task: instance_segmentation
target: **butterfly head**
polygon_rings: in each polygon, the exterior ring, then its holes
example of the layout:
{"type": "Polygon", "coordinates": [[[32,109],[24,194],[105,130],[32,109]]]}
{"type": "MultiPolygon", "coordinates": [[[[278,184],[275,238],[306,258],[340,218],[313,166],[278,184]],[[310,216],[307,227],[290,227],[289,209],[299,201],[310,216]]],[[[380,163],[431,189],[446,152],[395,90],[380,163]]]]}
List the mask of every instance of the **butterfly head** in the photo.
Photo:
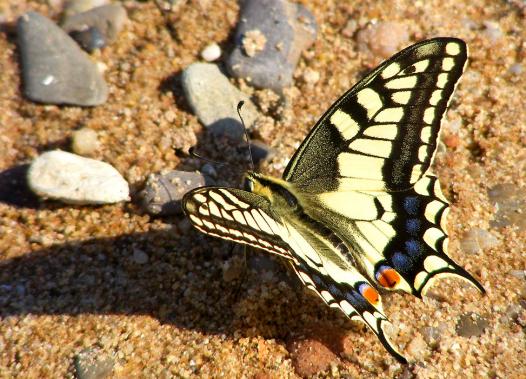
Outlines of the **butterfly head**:
{"type": "Polygon", "coordinates": [[[245,174],[245,189],[261,196],[268,200],[271,204],[287,206],[296,209],[298,206],[298,201],[292,190],[290,184],[283,180],[273,177],[263,175],[255,172],[250,171],[245,174]]]}

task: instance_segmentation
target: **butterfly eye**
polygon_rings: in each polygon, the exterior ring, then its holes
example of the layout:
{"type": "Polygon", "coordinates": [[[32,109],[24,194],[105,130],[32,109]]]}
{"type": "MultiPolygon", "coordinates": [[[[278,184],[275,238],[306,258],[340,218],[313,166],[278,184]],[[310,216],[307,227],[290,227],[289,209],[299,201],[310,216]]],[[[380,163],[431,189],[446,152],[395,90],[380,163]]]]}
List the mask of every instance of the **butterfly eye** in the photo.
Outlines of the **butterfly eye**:
{"type": "Polygon", "coordinates": [[[244,184],[243,186],[245,191],[253,192],[254,188],[254,184],[253,181],[248,178],[245,178],[244,180],[244,184]]]}

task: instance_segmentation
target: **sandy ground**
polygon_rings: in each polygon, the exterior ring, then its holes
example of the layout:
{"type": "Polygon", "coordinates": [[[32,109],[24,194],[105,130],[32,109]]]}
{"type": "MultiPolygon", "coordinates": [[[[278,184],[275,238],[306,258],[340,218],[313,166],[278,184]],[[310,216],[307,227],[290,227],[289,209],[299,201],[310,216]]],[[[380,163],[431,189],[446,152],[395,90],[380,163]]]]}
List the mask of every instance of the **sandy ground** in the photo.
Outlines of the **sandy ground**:
{"type": "MultiPolygon", "coordinates": [[[[141,212],[134,195],[132,203],[103,206],[73,206],[39,201],[28,193],[23,180],[25,165],[42,152],[56,147],[68,150],[70,133],[83,125],[98,131],[102,147],[96,157],[112,164],[127,178],[135,194],[149,173],[169,169],[196,170],[204,163],[175,153],[172,146],[185,150],[197,139],[200,151],[213,158],[227,160],[240,167],[238,174],[227,168],[219,169],[220,183],[235,186],[248,165],[236,147],[207,136],[183,97],[178,75],[187,65],[199,59],[199,51],[214,40],[228,52],[239,11],[236,1],[186,1],[165,18],[152,2],[125,2],[131,21],[115,43],[92,57],[108,66],[105,74],[111,93],[107,104],[93,108],[46,106],[30,103],[21,96],[18,54],[11,24],[23,11],[36,10],[58,20],[61,2],[2,1],[0,7],[5,21],[0,44],[0,377],[42,378],[74,376],[74,357],[88,348],[115,362],[111,377],[247,377],[297,377],[298,359],[329,360],[328,368],[316,375],[353,378],[453,378],[526,378],[526,281],[520,270],[526,270],[526,231],[515,226],[489,228],[496,211],[486,192],[497,184],[512,183],[522,197],[526,188],[526,87],[525,73],[526,37],[524,3],[517,1],[381,1],[369,3],[339,1],[302,1],[317,17],[319,37],[298,63],[296,85],[286,93],[287,107],[275,118],[276,108],[268,91],[254,91],[242,83],[240,87],[252,94],[270,120],[256,133],[277,151],[277,156],[260,170],[277,176],[313,123],[333,101],[381,59],[356,51],[356,40],[341,33],[350,17],[362,25],[374,20],[399,22],[406,26],[412,41],[440,35],[462,37],[470,47],[471,59],[444,123],[445,145],[438,151],[435,169],[452,204],[450,255],[482,282],[488,293],[483,297],[459,281],[440,281],[425,301],[398,294],[384,296],[385,311],[399,328],[397,341],[403,350],[417,356],[418,362],[403,368],[390,357],[372,333],[350,322],[301,289],[279,264],[268,261],[269,270],[249,270],[245,276],[230,281],[227,267],[238,259],[227,244],[198,234],[182,216],[155,219],[141,212]],[[463,254],[458,240],[473,226],[488,230],[498,239],[499,245],[476,254],[463,254]],[[459,337],[455,330],[459,316],[471,311],[487,319],[489,326],[481,336],[459,337]],[[318,338],[337,335],[338,349],[322,342],[319,356],[302,355],[289,346],[313,334],[318,338]],[[314,86],[300,80],[306,69],[318,71],[320,79],[314,86]],[[440,339],[430,344],[420,342],[430,326],[440,331],[440,339]],[[131,258],[137,249],[146,253],[150,260],[141,266],[131,258]],[[509,71],[515,63],[522,63],[522,72],[509,71]]],[[[249,262],[262,253],[250,252],[249,262]]]]}

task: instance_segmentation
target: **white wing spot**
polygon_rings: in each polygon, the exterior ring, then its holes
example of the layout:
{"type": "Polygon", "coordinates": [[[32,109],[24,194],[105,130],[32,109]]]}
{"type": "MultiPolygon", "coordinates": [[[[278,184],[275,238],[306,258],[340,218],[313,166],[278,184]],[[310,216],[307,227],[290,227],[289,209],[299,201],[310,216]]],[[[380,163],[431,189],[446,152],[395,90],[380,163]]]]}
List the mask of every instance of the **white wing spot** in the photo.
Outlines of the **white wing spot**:
{"type": "Polygon", "coordinates": [[[232,213],[232,215],[236,221],[244,225],[246,225],[246,221],[241,212],[242,211],[236,210],[235,209],[232,213]]]}
{"type": "Polygon", "coordinates": [[[422,60],[412,65],[415,67],[415,71],[412,73],[420,73],[425,71],[429,65],[429,60],[425,59],[427,60],[422,60]]]}
{"type": "Polygon", "coordinates": [[[400,121],[404,115],[404,108],[400,107],[394,107],[392,108],[387,108],[379,112],[374,119],[375,122],[395,122],[393,123],[400,122],[400,121]]]}
{"type": "Polygon", "coordinates": [[[378,333],[377,320],[374,315],[367,311],[363,313],[362,316],[366,321],[369,326],[377,333],[378,333]]]}
{"type": "Polygon", "coordinates": [[[447,57],[443,59],[442,64],[442,70],[447,71],[449,71],[454,67],[455,63],[454,59],[449,57],[447,57]]]}
{"type": "Polygon", "coordinates": [[[436,86],[439,88],[444,88],[446,85],[448,81],[448,74],[446,73],[442,73],[437,76],[436,86]]]}
{"type": "Polygon", "coordinates": [[[409,91],[397,91],[392,94],[391,99],[395,102],[401,104],[408,104],[408,103],[411,98],[412,93],[409,91]]]}
{"type": "Polygon", "coordinates": [[[428,157],[428,147],[427,145],[423,145],[419,147],[418,152],[418,157],[419,161],[424,163],[428,157]]]}
{"type": "MultiPolygon", "coordinates": [[[[339,304],[344,313],[348,316],[352,315],[352,314],[356,313],[355,309],[350,305],[350,303],[345,300],[342,300],[339,304]]],[[[360,321],[364,321],[362,320],[360,319],[360,321]]]]}
{"type": "Polygon", "coordinates": [[[391,239],[395,237],[396,236],[396,232],[394,228],[389,224],[381,220],[376,220],[372,222],[377,228],[389,238],[391,239]]]}
{"type": "Polygon", "coordinates": [[[415,276],[414,285],[414,287],[418,290],[420,290],[424,282],[428,275],[426,272],[422,271],[415,276]]]}
{"type": "Polygon", "coordinates": [[[201,214],[205,216],[210,216],[210,213],[206,205],[207,204],[202,204],[200,207],[199,205],[198,212],[201,214]]]}
{"type": "Polygon", "coordinates": [[[234,221],[234,219],[223,209],[221,209],[221,216],[225,219],[232,221],[234,221]]]}
{"type": "Polygon", "coordinates": [[[366,156],[359,154],[348,153],[344,152],[339,155],[337,159],[339,170],[341,176],[371,179],[378,179],[383,177],[382,170],[385,160],[381,158],[366,156]]]}
{"type": "Polygon", "coordinates": [[[349,148],[365,154],[373,155],[385,158],[387,158],[390,156],[392,149],[392,142],[383,140],[361,139],[357,139],[350,143],[349,148]]]}
{"type": "Polygon", "coordinates": [[[381,124],[377,125],[373,125],[364,130],[364,135],[377,138],[387,139],[394,140],[398,133],[398,128],[396,124],[381,124]]]}
{"type": "Polygon", "coordinates": [[[394,76],[400,72],[401,68],[399,64],[395,62],[394,62],[390,64],[381,72],[381,77],[384,79],[388,79],[394,76]]]}
{"type": "Polygon", "coordinates": [[[421,133],[421,141],[427,144],[429,144],[431,139],[431,134],[432,128],[429,126],[427,127],[422,128],[421,133]]]}
{"type": "Polygon", "coordinates": [[[192,214],[190,214],[189,217],[191,221],[195,224],[199,226],[202,226],[203,224],[201,220],[202,219],[200,219],[196,216],[192,214]]]}
{"type": "Polygon", "coordinates": [[[222,188],[218,190],[225,195],[231,202],[237,205],[242,208],[249,208],[249,204],[246,203],[242,201],[236,197],[231,193],[227,190],[222,188]]]}
{"type": "Polygon", "coordinates": [[[221,214],[219,209],[215,203],[214,202],[210,202],[209,205],[209,210],[211,214],[217,217],[221,217],[221,214]]]}
{"type": "Polygon", "coordinates": [[[357,122],[348,114],[338,109],[330,118],[330,122],[335,126],[343,137],[348,140],[353,138],[358,133],[360,128],[357,122]]]}
{"type": "Polygon", "coordinates": [[[391,89],[397,90],[406,89],[412,89],[416,86],[417,82],[417,77],[416,75],[412,75],[406,77],[396,78],[389,81],[385,84],[386,88],[391,89]]]}
{"type": "Polygon", "coordinates": [[[415,164],[412,169],[411,174],[410,183],[412,183],[412,184],[418,181],[422,174],[422,165],[420,164],[415,164]]]}
{"type": "Polygon", "coordinates": [[[248,225],[249,226],[255,229],[260,230],[260,228],[258,224],[254,219],[250,213],[251,212],[246,211],[242,213],[247,221],[248,225]]]}
{"type": "Polygon", "coordinates": [[[446,53],[454,56],[459,54],[461,50],[459,44],[455,42],[449,42],[446,46],[446,53]]]}
{"type": "Polygon", "coordinates": [[[204,195],[197,193],[199,194],[195,194],[194,197],[195,200],[201,203],[203,203],[207,201],[207,199],[204,195]]]}
{"type": "Polygon", "coordinates": [[[437,105],[440,100],[442,100],[442,90],[434,90],[431,96],[429,101],[430,105],[435,106],[437,105]]]}
{"type": "Polygon", "coordinates": [[[268,234],[274,234],[268,225],[265,221],[265,219],[261,216],[260,211],[254,209],[253,208],[251,212],[255,220],[259,226],[261,230],[267,233],[268,234]]]}
{"type": "Polygon", "coordinates": [[[426,124],[432,124],[434,120],[435,116],[435,109],[434,107],[430,107],[426,109],[424,113],[423,119],[426,124]]]}
{"type": "Polygon", "coordinates": [[[238,208],[226,202],[225,201],[225,200],[221,195],[214,191],[210,191],[209,193],[211,198],[214,200],[224,208],[225,210],[230,211],[238,208]]]}
{"type": "Polygon", "coordinates": [[[442,210],[446,205],[440,201],[434,200],[428,204],[427,205],[425,209],[424,216],[425,214],[426,219],[432,223],[436,223],[436,218],[437,216],[442,210]]]}
{"type": "Polygon", "coordinates": [[[205,226],[210,229],[215,229],[215,225],[211,222],[208,221],[204,219],[202,221],[204,225],[205,226]]]}
{"type": "Polygon", "coordinates": [[[430,273],[448,267],[448,263],[446,261],[439,257],[435,255],[429,255],[424,261],[424,269],[430,273]]]}
{"type": "Polygon", "coordinates": [[[438,251],[439,250],[437,244],[439,240],[445,236],[445,234],[439,229],[434,227],[432,228],[427,229],[423,236],[423,240],[432,248],[436,251],[438,251]]]}
{"type": "Polygon", "coordinates": [[[361,90],[357,93],[357,102],[361,105],[366,109],[368,118],[370,119],[382,108],[383,104],[380,96],[377,92],[370,88],[366,88],[361,90]]]}

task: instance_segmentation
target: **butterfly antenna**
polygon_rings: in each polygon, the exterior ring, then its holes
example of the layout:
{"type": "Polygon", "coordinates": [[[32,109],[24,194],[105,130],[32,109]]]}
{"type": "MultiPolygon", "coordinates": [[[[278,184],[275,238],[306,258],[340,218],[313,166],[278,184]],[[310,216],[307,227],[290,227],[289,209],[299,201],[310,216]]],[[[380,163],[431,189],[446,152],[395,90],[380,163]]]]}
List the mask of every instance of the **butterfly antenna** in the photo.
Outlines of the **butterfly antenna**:
{"type": "Polygon", "coordinates": [[[241,114],[241,109],[244,104],[244,101],[240,101],[237,106],[237,112],[242,124],[246,138],[248,144],[249,154],[250,156],[251,170],[255,172],[255,168],[252,154],[250,140],[247,129],[245,123],[241,114]]]}
{"type": "Polygon", "coordinates": [[[224,165],[229,166],[231,165],[225,162],[221,162],[217,161],[204,157],[200,155],[195,152],[195,146],[194,148],[193,146],[189,148],[188,152],[191,156],[202,160],[207,162],[223,166],[224,165]]]}

